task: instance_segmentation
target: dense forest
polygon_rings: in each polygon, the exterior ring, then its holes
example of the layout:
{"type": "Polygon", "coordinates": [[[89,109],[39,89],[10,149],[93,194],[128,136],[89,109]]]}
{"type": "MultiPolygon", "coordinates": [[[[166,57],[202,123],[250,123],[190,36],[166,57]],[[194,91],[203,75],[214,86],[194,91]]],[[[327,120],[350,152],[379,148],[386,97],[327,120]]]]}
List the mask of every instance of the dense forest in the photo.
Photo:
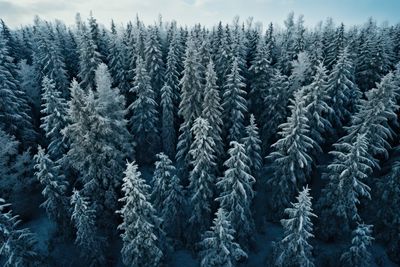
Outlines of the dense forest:
{"type": "Polygon", "coordinates": [[[250,18],[244,21],[235,18],[228,25],[220,22],[213,27],[183,26],[174,21],[166,22],[160,17],[154,24],[146,25],[137,17],[127,24],[105,26],[98,23],[92,13],[87,20],[77,14],[75,25],[67,26],[61,21],[48,22],[36,16],[32,24],[13,29],[0,20],[0,264],[7,266],[189,266],[215,267],[252,266],[310,267],[315,266],[399,266],[400,262],[400,127],[398,118],[400,85],[400,25],[379,24],[372,17],[361,26],[338,24],[329,18],[314,27],[306,27],[303,17],[290,13],[282,25],[261,25],[250,18]]]}

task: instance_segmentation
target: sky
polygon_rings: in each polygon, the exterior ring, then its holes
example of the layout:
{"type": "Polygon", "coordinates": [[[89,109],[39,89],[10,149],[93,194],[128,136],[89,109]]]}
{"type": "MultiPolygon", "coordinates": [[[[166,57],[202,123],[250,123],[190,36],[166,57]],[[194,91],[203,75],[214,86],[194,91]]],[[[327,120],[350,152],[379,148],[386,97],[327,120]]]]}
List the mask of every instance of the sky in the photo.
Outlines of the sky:
{"type": "Polygon", "coordinates": [[[60,19],[70,25],[74,23],[76,12],[81,13],[82,18],[86,18],[91,11],[99,22],[105,25],[109,25],[112,18],[118,23],[124,23],[135,18],[137,14],[145,23],[150,24],[156,22],[160,13],[165,21],[175,19],[179,24],[188,26],[198,23],[208,26],[216,25],[218,21],[229,22],[237,15],[243,20],[252,17],[256,20],[265,24],[271,22],[282,25],[289,12],[293,11],[297,15],[304,15],[306,25],[313,26],[330,16],[338,23],[343,22],[347,25],[361,24],[371,17],[375,18],[379,23],[388,22],[392,24],[400,22],[400,0],[0,0],[0,16],[9,26],[13,28],[32,23],[35,15],[47,20],[60,19]]]}

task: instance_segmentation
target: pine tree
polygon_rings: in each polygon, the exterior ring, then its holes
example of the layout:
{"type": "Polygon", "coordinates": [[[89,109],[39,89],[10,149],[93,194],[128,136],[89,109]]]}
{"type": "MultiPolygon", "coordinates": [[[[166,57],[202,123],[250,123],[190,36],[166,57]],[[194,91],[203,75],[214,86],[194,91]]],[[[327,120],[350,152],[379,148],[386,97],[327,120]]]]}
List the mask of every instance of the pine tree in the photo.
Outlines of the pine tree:
{"type": "Polygon", "coordinates": [[[246,134],[242,142],[245,148],[246,154],[249,160],[248,165],[251,171],[251,173],[254,177],[258,177],[259,172],[262,168],[261,145],[261,141],[259,135],[259,131],[255,121],[254,115],[252,113],[250,116],[250,120],[249,124],[246,128],[246,134]]]}
{"type": "Polygon", "coordinates": [[[309,129],[304,102],[299,94],[297,94],[290,107],[292,114],[288,117],[287,122],[280,125],[281,130],[279,133],[281,137],[277,142],[272,145],[273,152],[267,158],[271,163],[272,177],[267,181],[270,186],[271,200],[270,200],[273,212],[278,219],[283,211],[288,206],[296,191],[309,180],[309,175],[311,171],[311,166],[312,160],[310,156],[310,150],[316,146],[315,142],[308,137],[309,133],[309,129]]]}
{"type": "Polygon", "coordinates": [[[71,218],[74,224],[77,231],[76,234],[75,244],[80,248],[80,253],[82,258],[85,258],[89,266],[97,266],[105,264],[105,239],[99,235],[98,230],[96,224],[96,211],[90,206],[92,205],[89,201],[89,199],[81,195],[79,191],[74,190],[71,199],[71,204],[73,207],[72,217],[71,218]]]}
{"type": "MultiPolygon", "coordinates": [[[[46,210],[48,217],[61,225],[59,226],[66,226],[62,224],[68,221],[67,217],[69,213],[69,205],[68,200],[66,196],[66,192],[68,187],[68,183],[63,175],[60,173],[59,166],[53,162],[49,156],[45,153],[44,149],[39,146],[38,149],[38,153],[34,156],[36,173],[35,174],[40,183],[44,186],[42,193],[46,200],[40,205],[46,210]]],[[[60,228],[60,230],[65,230],[65,228],[60,228]]]]}
{"type": "Polygon", "coordinates": [[[254,61],[249,69],[252,78],[250,87],[251,89],[249,94],[251,111],[255,114],[259,122],[264,122],[261,116],[261,112],[260,107],[264,106],[263,102],[267,95],[270,87],[270,81],[273,74],[273,70],[270,64],[270,52],[268,49],[267,42],[261,38],[258,43],[254,61]]]}
{"type": "Polygon", "coordinates": [[[36,247],[37,239],[35,235],[31,233],[28,228],[18,229],[17,227],[21,222],[18,218],[18,216],[13,215],[11,210],[9,208],[10,204],[4,204],[4,200],[0,198],[0,241],[1,239],[0,248],[0,255],[2,258],[3,267],[39,266],[43,264],[40,260],[40,255],[36,247]]]}
{"type": "Polygon", "coordinates": [[[181,101],[180,101],[178,114],[182,117],[183,121],[180,126],[179,131],[180,132],[177,145],[177,152],[176,159],[180,175],[184,180],[187,175],[190,163],[189,151],[192,141],[191,129],[193,125],[194,120],[202,115],[202,108],[203,94],[201,77],[198,70],[202,67],[199,61],[199,56],[193,36],[188,36],[184,65],[183,76],[180,83],[181,85],[181,101]]]}
{"type": "Polygon", "coordinates": [[[188,191],[192,212],[189,220],[193,234],[192,241],[198,241],[199,235],[207,229],[211,220],[212,215],[211,210],[213,199],[213,189],[215,182],[215,171],[216,166],[215,161],[215,153],[214,149],[215,145],[211,135],[211,128],[207,120],[200,117],[196,119],[191,131],[194,137],[189,153],[191,157],[191,162],[192,170],[190,171],[189,178],[190,183],[188,187],[188,191]]]}
{"type": "Polygon", "coordinates": [[[225,86],[225,90],[223,96],[223,116],[225,123],[226,130],[228,134],[227,141],[239,141],[242,137],[244,133],[244,117],[247,110],[247,105],[245,97],[246,93],[244,90],[245,85],[243,82],[243,78],[240,73],[238,62],[238,60],[236,57],[233,62],[230,74],[227,77],[227,82],[225,86]]]}
{"type": "Polygon", "coordinates": [[[339,53],[337,61],[328,77],[326,90],[329,97],[328,104],[332,109],[333,112],[329,114],[329,120],[331,124],[337,127],[340,127],[348,121],[351,113],[355,110],[360,94],[358,87],[355,83],[354,72],[354,68],[347,48],[339,53]]]}
{"type": "Polygon", "coordinates": [[[163,151],[171,158],[175,157],[176,140],[175,121],[174,113],[175,108],[174,103],[174,93],[172,89],[169,85],[165,84],[161,90],[161,96],[162,118],[161,117],[162,126],[161,135],[163,151]]]}
{"type": "Polygon", "coordinates": [[[78,76],[81,81],[80,85],[85,89],[90,88],[94,88],[95,71],[100,63],[101,63],[101,59],[102,55],[98,52],[98,48],[93,38],[93,33],[89,32],[85,26],[82,30],[81,35],[78,39],[79,61],[79,71],[78,76]]]}
{"type": "MultiPolygon", "coordinates": [[[[328,115],[332,112],[332,109],[328,106],[327,102],[329,98],[326,91],[326,70],[324,66],[320,63],[316,69],[316,73],[311,84],[307,86],[302,88],[298,93],[302,95],[303,101],[305,102],[306,114],[310,131],[308,135],[311,139],[315,141],[318,145],[322,146],[325,141],[323,135],[332,131],[332,126],[327,119],[328,115]]],[[[313,151],[315,154],[322,151],[313,151]]]]}
{"type": "Polygon", "coordinates": [[[156,211],[150,203],[149,187],[141,177],[141,175],[135,162],[127,163],[127,168],[125,172],[122,189],[124,197],[119,200],[124,204],[122,209],[117,212],[122,215],[123,223],[117,228],[123,231],[121,235],[123,242],[123,247],[121,251],[122,255],[123,263],[128,266],[136,266],[140,267],[147,266],[159,266],[163,257],[163,253],[159,244],[159,236],[160,232],[159,227],[161,221],[156,215],[156,211]]]}
{"type": "Polygon", "coordinates": [[[397,119],[396,111],[400,108],[395,101],[399,94],[399,87],[395,81],[395,75],[392,73],[388,73],[375,88],[366,93],[366,99],[360,100],[359,108],[358,112],[353,115],[351,121],[351,126],[347,128],[347,135],[343,137],[343,141],[350,142],[359,134],[365,134],[368,145],[368,151],[372,156],[376,157],[380,155],[387,158],[390,145],[388,142],[393,135],[393,131],[389,122],[394,121],[397,119]]]}
{"type": "Polygon", "coordinates": [[[371,265],[371,254],[369,250],[374,239],[371,235],[372,233],[372,225],[359,224],[352,234],[353,236],[349,250],[342,255],[340,259],[344,267],[362,267],[371,265]]]}
{"type": "Polygon", "coordinates": [[[228,150],[229,158],[224,164],[226,168],[224,174],[225,175],[218,180],[217,185],[220,190],[220,195],[217,199],[220,203],[221,207],[226,210],[228,219],[232,222],[233,228],[236,231],[239,243],[246,246],[251,239],[254,229],[254,224],[251,211],[251,203],[254,196],[254,192],[252,187],[255,182],[254,177],[250,174],[249,161],[244,146],[237,142],[234,141],[230,143],[230,149],[228,150]]]}
{"type": "Polygon", "coordinates": [[[65,99],[61,97],[61,92],[56,88],[56,84],[50,79],[46,76],[43,80],[42,85],[43,90],[42,99],[42,108],[41,112],[43,116],[41,119],[42,121],[41,128],[45,131],[47,139],[49,140],[48,151],[49,154],[53,160],[57,160],[61,158],[67,151],[68,147],[62,135],[61,130],[65,128],[67,124],[67,104],[65,103],[65,99]]]}
{"type": "Polygon", "coordinates": [[[211,136],[214,141],[215,145],[214,151],[216,152],[216,156],[220,155],[223,151],[222,130],[223,123],[222,118],[222,107],[220,103],[221,102],[220,93],[218,89],[217,82],[217,78],[216,74],[214,70],[214,65],[211,59],[207,67],[205,88],[204,89],[205,92],[203,106],[202,117],[206,119],[209,123],[211,128],[211,136]]]}
{"type": "Polygon", "coordinates": [[[289,92],[289,85],[288,78],[284,75],[278,70],[273,73],[270,82],[270,87],[266,96],[263,102],[262,107],[269,107],[267,108],[263,108],[262,115],[264,124],[261,124],[261,133],[263,144],[263,148],[265,149],[269,148],[271,142],[275,140],[278,127],[281,124],[286,120],[287,116],[287,109],[291,95],[289,92]]]}
{"type": "Polygon", "coordinates": [[[305,186],[296,198],[296,202],[291,204],[292,207],[285,209],[285,213],[288,215],[288,219],[282,219],[281,223],[284,229],[284,237],[277,245],[276,250],[277,250],[275,262],[274,266],[291,266],[310,267],[314,266],[312,252],[313,249],[308,240],[314,236],[312,233],[313,229],[313,225],[311,221],[312,217],[316,217],[316,215],[312,213],[312,204],[311,202],[312,198],[309,194],[309,188],[305,186]]]}
{"type": "Polygon", "coordinates": [[[159,142],[158,127],[158,116],[157,103],[155,98],[156,96],[152,87],[149,75],[148,75],[142,59],[138,56],[136,64],[135,79],[131,91],[137,95],[136,99],[129,107],[132,113],[129,123],[137,145],[137,153],[142,162],[151,162],[157,152],[159,142]]]}
{"type": "Polygon", "coordinates": [[[354,142],[350,143],[342,142],[335,145],[336,149],[330,153],[335,157],[332,164],[328,165],[326,176],[328,183],[323,190],[322,197],[319,201],[319,207],[321,211],[321,236],[325,238],[349,235],[352,225],[360,219],[357,206],[360,202],[360,197],[370,198],[370,188],[363,182],[372,172],[372,167],[374,164],[374,160],[368,152],[368,140],[365,134],[363,135],[358,135],[354,142]]]}
{"type": "Polygon", "coordinates": [[[8,134],[15,135],[23,144],[25,148],[34,142],[36,135],[32,123],[32,118],[28,115],[31,111],[27,103],[26,94],[22,91],[20,89],[18,85],[16,67],[12,60],[9,52],[9,48],[6,44],[6,40],[0,35],[0,96],[1,94],[0,103],[0,127],[5,130],[8,134]]]}
{"type": "Polygon", "coordinates": [[[233,229],[229,220],[226,213],[222,207],[216,213],[216,217],[210,230],[205,233],[201,242],[200,243],[201,248],[202,246],[202,251],[200,252],[201,258],[200,266],[205,267],[209,266],[222,267],[231,267],[235,266],[238,261],[242,259],[247,257],[247,255],[241,248],[239,244],[234,241],[235,230],[233,229]]]}

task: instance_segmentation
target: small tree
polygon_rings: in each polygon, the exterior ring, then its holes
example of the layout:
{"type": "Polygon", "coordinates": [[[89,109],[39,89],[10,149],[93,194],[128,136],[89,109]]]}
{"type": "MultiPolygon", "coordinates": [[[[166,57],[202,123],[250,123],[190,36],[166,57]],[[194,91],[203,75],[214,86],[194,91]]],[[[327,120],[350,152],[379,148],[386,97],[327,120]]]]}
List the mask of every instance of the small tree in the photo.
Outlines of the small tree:
{"type": "Polygon", "coordinates": [[[204,235],[200,245],[202,247],[202,251],[200,252],[201,258],[200,266],[205,267],[211,266],[220,267],[232,267],[236,265],[236,262],[243,258],[247,257],[247,255],[241,248],[239,244],[234,241],[235,230],[233,229],[229,220],[223,208],[219,208],[216,213],[216,217],[210,231],[207,231],[204,235]]]}
{"type": "Polygon", "coordinates": [[[254,114],[251,114],[250,121],[249,125],[245,128],[246,133],[244,138],[242,142],[244,145],[246,152],[246,154],[249,160],[248,165],[251,171],[251,173],[254,177],[258,177],[258,174],[262,167],[261,146],[261,140],[260,140],[258,128],[255,122],[254,114]]]}
{"type": "Polygon", "coordinates": [[[311,204],[312,197],[309,196],[309,188],[305,186],[296,198],[298,202],[292,203],[292,207],[285,209],[285,213],[288,215],[289,219],[282,219],[281,222],[285,232],[285,236],[278,244],[276,248],[277,252],[275,262],[275,266],[291,266],[312,267],[314,266],[312,254],[312,247],[307,240],[315,236],[312,234],[313,226],[311,221],[312,217],[316,217],[316,215],[312,213],[312,202],[311,204]]]}
{"type": "Polygon", "coordinates": [[[359,224],[352,234],[353,236],[349,250],[347,252],[343,253],[340,259],[344,267],[363,267],[371,265],[371,254],[369,250],[374,239],[371,235],[373,225],[359,224]]]}

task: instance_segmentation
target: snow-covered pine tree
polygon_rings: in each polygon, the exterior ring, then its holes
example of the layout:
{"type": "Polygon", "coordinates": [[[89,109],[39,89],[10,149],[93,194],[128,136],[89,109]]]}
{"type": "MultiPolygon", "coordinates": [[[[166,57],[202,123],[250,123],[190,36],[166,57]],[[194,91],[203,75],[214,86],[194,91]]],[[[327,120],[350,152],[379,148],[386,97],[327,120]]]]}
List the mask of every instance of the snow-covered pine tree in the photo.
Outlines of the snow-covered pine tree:
{"type": "Polygon", "coordinates": [[[44,264],[40,260],[40,255],[36,247],[37,241],[36,237],[28,228],[18,229],[17,227],[21,222],[15,214],[14,216],[9,208],[10,204],[4,204],[4,200],[0,198],[0,248],[0,255],[2,258],[3,267],[41,266],[44,264]]]}
{"type": "Polygon", "coordinates": [[[251,207],[252,200],[254,196],[254,192],[252,187],[255,182],[254,177],[250,174],[249,159],[246,153],[244,146],[237,142],[233,141],[230,144],[230,149],[228,150],[229,158],[224,164],[226,168],[223,177],[219,178],[217,185],[221,193],[216,200],[220,202],[221,207],[227,212],[227,218],[231,221],[233,228],[236,231],[238,243],[247,247],[254,231],[254,224],[252,216],[251,207]]]}
{"type": "Polygon", "coordinates": [[[328,104],[332,109],[333,112],[329,114],[329,120],[334,127],[336,128],[340,127],[348,121],[351,113],[355,111],[356,106],[361,94],[355,82],[354,73],[354,68],[347,47],[339,52],[337,61],[328,77],[326,90],[329,97],[328,104]]]}
{"type": "Polygon", "coordinates": [[[237,262],[243,258],[247,258],[247,254],[242,250],[239,244],[235,242],[235,231],[232,227],[226,213],[223,208],[219,208],[217,212],[210,230],[205,233],[201,242],[200,243],[202,250],[200,253],[201,258],[200,265],[202,267],[214,266],[215,267],[232,267],[236,266],[237,262]]]}
{"type": "Polygon", "coordinates": [[[264,99],[262,107],[269,107],[267,108],[263,108],[262,115],[264,124],[261,124],[261,139],[263,143],[263,150],[269,149],[270,144],[275,140],[278,127],[281,124],[286,120],[287,116],[287,112],[290,96],[289,91],[289,84],[287,76],[281,74],[280,70],[275,70],[271,78],[270,83],[270,87],[268,93],[264,99]]]}
{"type": "Polygon", "coordinates": [[[175,122],[175,115],[174,109],[175,111],[174,100],[174,92],[170,86],[166,83],[161,89],[161,105],[162,109],[161,114],[162,112],[161,121],[162,126],[161,129],[161,133],[162,147],[164,152],[171,158],[175,158],[176,139],[175,122]]]}
{"type": "Polygon", "coordinates": [[[37,154],[34,157],[36,164],[34,167],[36,170],[35,174],[37,178],[44,188],[42,191],[42,194],[45,200],[41,205],[46,211],[49,218],[53,220],[59,224],[60,228],[59,230],[64,231],[66,230],[65,225],[68,221],[68,217],[70,216],[69,211],[69,202],[66,193],[68,187],[68,183],[64,176],[60,173],[59,166],[52,161],[50,157],[46,153],[44,149],[39,146],[37,154]]]}
{"type": "Polygon", "coordinates": [[[230,74],[228,74],[227,79],[224,90],[223,97],[223,117],[225,124],[228,142],[235,141],[239,141],[242,137],[244,133],[245,126],[244,125],[244,117],[247,110],[247,105],[245,97],[246,96],[245,85],[243,81],[243,77],[240,73],[240,69],[238,63],[238,59],[235,57],[232,65],[230,74]]]}
{"type": "Polygon", "coordinates": [[[309,188],[305,186],[296,198],[296,202],[291,204],[292,207],[285,209],[285,213],[288,215],[288,219],[282,219],[281,223],[284,229],[284,238],[275,246],[275,262],[274,266],[284,267],[285,266],[289,266],[314,267],[314,261],[312,253],[312,247],[309,243],[309,239],[314,237],[313,230],[312,218],[317,216],[312,211],[312,204],[311,202],[312,198],[309,194],[309,188]]]}
{"type": "Polygon", "coordinates": [[[389,139],[393,137],[393,130],[390,125],[390,121],[395,122],[397,118],[396,112],[399,108],[396,102],[396,100],[399,94],[399,86],[396,82],[394,74],[391,72],[384,76],[379,84],[376,84],[376,88],[372,89],[366,93],[366,99],[360,100],[359,111],[352,116],[351,125],[346,129],[348,134],[341,139],[346,142],[351,142],[359,134],[365,134],[368,145],[368,151],[373,157],[381,156],[388,157],[388,149],[390,148],[389,139]]]}
{"type": "Polygon", "coordinates": [[[370,188],[363,182],[372,172],[374,161],[372,157],[368,152],[368,140],[365,134],[360,136],[360,133],[352,143],[342,142],[335,145],[335,150],[330,153],[334,156],[333,162],[327,167],[326,179],[329,181],[326,186],[322,191],[322,196],[319,201],[318,207],[321,212],[320,219],[321,217],[319,233],[321,237],[325,239],[345,236],[350,233],[352,226],[356,222],[360,220],[357,207],[360,202],[360,197],[370,198],[370,188]]]}
{"type": "Polygon", "coordinates": [[[260,140],[258,127],[255,121],[255,118],[253,114],[251,114],[249,124],[245,130],[246,134],[243,138],[242,142],[245,148],[246,154],[249,160],[248,165],[249,168],[253,177],[257,178],[260,171],[262,167],[261,144],[261,140],[260,140]]]}
{"type": "Polygon", "coordinates": [[[16,75],[17,75],[16,66],[13,62],[9,52],[10,48],[6,44],[6,40],[0,33],[0,96],[1,94],[0,103],[0,128],[4,129],[8,134],[16,136],[17,139],[20,140],[25,148],[34,142],[36,135],[32,123],[32,119],[29,114],[31,113],[30,107],[28,106],[25,92],[20,90],[16,75]]]}
{"type": "Polygon", "coordinates": [[[61,96],[61,92],[56,88],[56,84],[52,80],[45,76],[42,83],[42,108],[41,112],[43,117],[41,119],[42,123],[40,127],[45,131],[46,137],[49,142],[48,148],[48,152],[50,156],[53,160],[58,160],[67,152],[68,146],[62,135],[61,130],[65,128],[67,124],[67,105],[64,98],[61,96]]]}
{"type": "Polygon", "coordinates": [[[81,257],[87,261],[88,266],[101,266],[105,263],[106,259],[105,254],[105,249],[106,243],[104,238],[99,235],[99,233],[96,222],[96,210],[92,208],[93,203],[90,203],[88,198],[81,195],[79,191],[74,189],[73,194],[71,198],[71,204],[73,208],[71,219],[73,222],[77,231],[76,234],[75,244],[79,247],[81,257]]]}
{"type": "Polygon", "coordinates": [[[155,94],[155,98],[159,103],[160,95],[160,91],[164,83],[164,78],[165,68],[163,60],[161,39],[160,35],[160,31],[157,25],[149,27],[147,33],[145,43],[145,48],[144,52],[145,56],[145,67],[148,72],[150,78],[151,86],[155,94]]]}
{"type": "Polygon", "coordinates": [[[342,254],[340,259],[343,267],[360,267],[371,266],[371,254],[369,250],[371,246],[374,239],[372,236],[372,225],[359,224],[352,234],[353,238],[352,237],[351,245],[348,251],[342,254]]]}
{"type": "Polygon", "coordinates": [[[155,155],[159,149],[158,119],[158,109],[156,99],[156,95],[151,85],[151,79],[147,72],[143,61],[141,57],[137,57],[135,74],[136,74],[131,91],[137,95],[136,99],[129,107],[132,113],[129,123],[137,145],[137,153],[139,161],[148,163],[153,161],[155,155]]]}
{"type": "MultiPolygon", "coordinates": [[[[321,63],[316,67],[316,73],[311,84],[302,88],[298,93],[302,95],[306,110],[306,115],[308,119],[308,123],[310,131],[308,135],[312,140],[320,146],[322,146],[326,139],[323,136],[332,131],[332,126],[327,119],[328,115],[334,111],[330,108],[327,103],[329,97],[326,90],[326,70],[321,61],[321,63]]],[[[314,154],[323,151],[317,151],[313,150],[314,154]]],[[[317,149],[320,147],[316,146],[315,148],[317,149]]]]}
{"type": "Polygon", "coordinates": [[[123,263],[128,266],[138,266],[136,267],[153,266],[155,267],[160,265],[163,257],[163,253],[160,246],[160,228],[161,221],[156,215],[156,211],[150,202],[149,187],[141,177],[141,174],[135,162],[127,163],[127,168],[124,174],[122,189],[124,197],[119,200],[123,203],[123,208],[117,212],[122,216],[123,221],[118,228],[124,232],[121,234],[123,245],[121,252],[123,263]]]}
{"type": "Polygon", "coordinates": [[[86,27],[87,26],[82,25],[82,29],[81,34],[78,38],[79,62],[79,71],[78,76],[81,81],[80,85],[85,89],[92,88],[93,90],[95,83],[95,71],[98,66],[101,62],[102,55],[98,52],[98,48],[93,38],[94,38],[92,34],[86,27]]]}
{"type": "Polygon", "coordinates": [[[223,150],[222,131],[223,124],[222,117],[222,110],[220,94],[217,84],[217,78],[216,74],[212,60],[209,61],[207,68],[206,77],[206,81],[204,91],[205,92],[203,106],[202,117],[207,120],[210,125],[211,129],[211,134],[213,141],[214,139],[215,146],[214,150],[217,157],[222,154],[223,150]]]}
{"type": "Polygon", "coordinates": [[[183,76],[180,82],[181,86],[181,101],[180,101],[178,114],[184,119],[179,129],[180,134],[178,139],[176,159],[181,178],[185,180],[188,174],[190,159],[189,151],[192,141],[191,129],[193,125],[194,120],[202,115],[202,104],[203,98],[202,81],[199,72],[201,65],[199,61],[199,55],[196,47],[196,43],[193,36],[191,35],[188,37],[184,64],[183,76]]]}
{"type": "Polygon", "coordinates": [[[284,209],[288,207],[297,190],[308,181],[311,170],[312,159],[310,155],[310,150],[314,148],[316,144],[312,139],[308,137],[309,133],[308,119],[306,115],[306,110],[304,106],[304,102],[300,94],[296,94],[294,100],[291,100],[292,104],[290,105],[291,113],[286,122],[279,126],[281,129],[279,133],[281,137],[277,142],[272,145],[273,152],[266,158],[272,163],[270,167],[272,172],[272,176],[267,182],[270,186],[271,200],[270,198],[271,212],[275,218],[280,218],[284,209]]]}
{"type": "Polygon", "coordinates": [[[251,112],[256,115],[257,121],[264,125],[263,117],[261,116],[263,108],[259,108],[264,106],[264,100],[269,93],[270,83],[271,78],[273,74],[273,70],[270,64],[270,52],[268,48],[267,43],[264,38],[260,38],[259,43],[258,41],[255,57],[249,69],[251,80],[250,90],[249,95],[250,102],[248,107],[251,107],[251,112]]]}
{"type": "Polygon", "coordinates": [[[301,90],[302,86],[308,85],[312,80],[313,67],[310,58],[309,54],[306,52],[301,52],[297,55],[297,59],[292,62],[291,65],[293,66],[292,69],[291,75],[289,77],[289,92],[292,96],[296,91],[301,90]]]}
{"type": "Polygon", "coordinates": [[[194,137],[189,153],[191,157],[191,164],[192,168],[189,175],[189,181],[190,183],[188,187],[189,201],[187,202],[191,203],[191,210],[192,212],[189,220],[192,234],[191,241],[197,242],[199,240],[200,234],[206,230],[211,222],[211,209],[213,201],[216,170],[215,155],[215,144],[211,134],[212,134],[210,125],[206,119],[200,117],[196,119],[191,131],[194,137]]]}
{"type": "Polygon", "coordinates": [[[1,195],[5,197],[5,191],[9,190],[15,186],[15,181],[11,177],[11,172],[13,164],[14,158],[18,153],[18,147],[19,143],[14,136],[10,136],[4,131],[0,127],[0,147],[3,147],[0,151],[0,179],[2,186],[0,190],[1,195]]]}

